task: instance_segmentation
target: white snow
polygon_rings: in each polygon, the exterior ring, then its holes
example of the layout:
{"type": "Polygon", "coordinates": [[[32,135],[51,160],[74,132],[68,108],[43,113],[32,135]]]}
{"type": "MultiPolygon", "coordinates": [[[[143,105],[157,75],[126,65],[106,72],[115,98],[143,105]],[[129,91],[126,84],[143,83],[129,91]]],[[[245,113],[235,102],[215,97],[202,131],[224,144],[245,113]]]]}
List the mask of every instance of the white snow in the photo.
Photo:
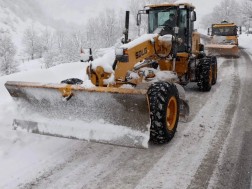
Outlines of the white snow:
{"type": "Polygon", "coordinates": [[[84,80],[83,84],[80,86],[83,86],[85,88],[92,88],[96,86],[90,81],[92,80],[86,79],[88,80],[84,80]]]}
{"type": "Polygon", "coordinates": [[[143,35],[138,38],[134,40],[129,43],[123,45],[119,48],[125,49],[129,49],[143,43],[144,42],[148,41],[152,41],[154,38],[158,36],[158,34],[145,34],[143,35]]]}
{"type": "Polygon", "coordinates": [[[101,57],[96,59],[92,62],[92,69],[95,70],[98,66],[102,66],[103,67],[105,72],[109,73],[113,73],[112,65],[113,65],[115,58],[115,48],[108,48],[110,49],[106,49],[106,53],[101,57]]]}
{"type": "Polygon", "coordinates": [[[173,82],[178,81],[178,78],[177,74],[171,71],[160,71],[156,73],[155,72],[157,80],[162,81],[168,81],[173,82]]]}

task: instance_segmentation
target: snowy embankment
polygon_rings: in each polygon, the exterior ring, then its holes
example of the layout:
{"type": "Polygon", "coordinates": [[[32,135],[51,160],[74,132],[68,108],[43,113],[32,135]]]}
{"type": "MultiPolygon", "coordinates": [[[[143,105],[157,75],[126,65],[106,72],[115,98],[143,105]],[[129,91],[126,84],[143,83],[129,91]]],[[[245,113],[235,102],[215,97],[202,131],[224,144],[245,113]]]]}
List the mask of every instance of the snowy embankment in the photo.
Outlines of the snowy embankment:
{"type": "MultiPolygon", "coordinates": [[[[69,78],[78,78],[84,80],[86,79],[86,68],[89,63],[78,62],[59,65],[48,69],[41,69],[41,63],[38,61],[30,61],[21,64],[19,68],[22,72],[6,76],[0,77],[0,123],[1,121],[0,132],[0,188],[16,188],[18,183],[12,182],[20,177],[25,180],[30,178],[34,173],[38,174],[39,170],[43,170],[43,161],[46,159],[54,156],[54,151],[61,149],[59,148],[66,149],[70,152],[66,152],[66,159],[68,154],[71,154],[71,150],[67,146],[72,144],[75,142],[63,139],[59,140],[58,138],[42,136],[32,135],[25,133],[12,130],[12,124],[15,112],[16,112],[16,104],[13,100],[4,86],[7,81],[26,81],[31,82],[54,83],[59,83],[63,80],[69,78]]],[[[54,165],[53,161],[50,166],[54,165]]],[[[63,157],[61,161],[65,161],[63,157]]]]}
{"type": "MultiPolygon", "coordinates": [[[[19,69],[21,72],[6,76],[0,77],[0,89],[1,87],[0,94],[1,97],[0,102],[0,115],[1,123],[5,123],[9,121],[10,114],[12,110],[15,106],[11,97],[6,89],[3,85],[8,81],[25,81],[30,82],[53,83],[59,83],[63,80],[70,78],[78,78],[85,81],[87,79],[86,74],[86,69],[89,63],[78,62],[63,64],[53,67],[49,69],[42,69],[44,64],[41,64],[40,60],[35,60],[27,62],[20,64],[19,69]]],[[[114,59],[114,55],[113,57],[114,52],[113,48],[108,50],[104,56],[94,61],[93,67],[99,66],[104,62],[111,62],[113,63],[114,59]]],[[[111,71],[110,68],[106,68],[107,71],[111,71]]]]}
{"type": "MultiPolygon", "coordinates": [[[[252,34],[243,34],[241,35],[240,35],[238,39],[239,41],[239,45],[241,48],[250,49],[252,48],[252,34]]],[[[250,52],[249,50],[248,52],[250,52]]]]}
{"type": "MultiPolygon", "coordinates": [[[[0,97],[0,118],[1,122],[0,131],[0,165],[1,169],[0,174],[0,188],[16,188],[17,186],[12,181],[13,177],[19,177],[26,173],[26,171],[36,171],[36,165],[38,170],[43,169],[43,159],[47,158],[53,155],[55,148],[60,148],[65,145],[64,141],[56,143],[57,139],[49,139],[46,137],[40,137],[32,136],[26,133],[18,132],[12,130],[12,123],[16,109],[16,105],[4,86],[5,82],[10,80],[21,81],[48,82],[55,82],[57,83],[64,79],[71,77],[76,77],[83,78],[85,74],[86,65],[82,63],[77,62],[57,66],[47,70],[35,69],[31,71],[26,71],[7,76],[1,77],[0,80],[0,97]]],[[[30,66],[34,68],[34,65],[30,65],[30,66]]],[[[33,172],[30,172],[32,176],[33,172]]]]}

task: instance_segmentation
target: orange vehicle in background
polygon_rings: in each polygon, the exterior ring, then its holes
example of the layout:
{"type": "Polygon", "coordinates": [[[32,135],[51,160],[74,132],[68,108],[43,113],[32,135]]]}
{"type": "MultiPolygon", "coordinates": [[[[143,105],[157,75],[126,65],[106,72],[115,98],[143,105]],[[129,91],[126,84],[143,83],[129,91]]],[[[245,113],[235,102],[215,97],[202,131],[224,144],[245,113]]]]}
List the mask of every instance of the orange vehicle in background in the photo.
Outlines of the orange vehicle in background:
{"type": "Polygon", "coordinates": [[[224,21],[218,24],[212,24],[212,28],[208,28],[208,33],[211,37],[211,42],[205,46],[206,50],[207,50],[208,54],[212,55],[231,56],[239,57],[239,49],[238,44],[239,46],[238,39],[238,30],[240,35],[241,33],[241,27],[238,27],[236,24],[227,22],[228,21],[224,21]]]}

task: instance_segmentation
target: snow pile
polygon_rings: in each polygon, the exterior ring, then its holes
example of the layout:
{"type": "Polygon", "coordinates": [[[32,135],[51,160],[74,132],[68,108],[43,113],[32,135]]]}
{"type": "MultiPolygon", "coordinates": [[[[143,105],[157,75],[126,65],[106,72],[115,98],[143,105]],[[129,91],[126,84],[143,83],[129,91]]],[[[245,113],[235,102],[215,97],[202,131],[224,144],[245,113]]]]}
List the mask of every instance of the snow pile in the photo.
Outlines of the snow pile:
{"type": "Polygon", "coordinates": [[[159,36],[158,40],[159,38],[159,41],[166,42],[170,44],[172,44],[172,40],[173,36],[169,34],[167,35],[159,36]]]}
{"type": "Polygon", "coordinates": [[[92,88],[96,86],[90,81],[92,80],[86,79],[88,80],[84,80],[83,84],[81,86],[85,88],[92,88]]]}
{"type": "Polygon", "coordinates": [[[165,81],[174,82],[179,80],[177,74],[171,71],[160,71],[156,73],[156,79],[159,81],[165,81]]]}
{"type": "Polygon", "coordinates": [[[43,62],[43,59],[33,59],[35,60],[25,61],[21,61],[18,67],[18,70],[21,72],[29,71],[34,70],[38,70],[45,69],[45,66],[43,62]]]}
{"type": "MultiPolygon", "coordinates": [[[[149,132],[143,132],[135,130],[130,129],[126,127],[117,125],[116,126],[105,122],[102,118],[98,120],[95,120],[91,122],[87,122],[79,121],[69,122],[65,120],[50,120],[50,122],[45,123],[41,123],[41,122],[37,125],[36,129],[43,133],[48,133],[53,134],[56,136],[62,136],[68,138],[76,138],[80,140],[92,141],[104,143],[109,143],[121,145],[126,145],[131,144],[140,147],[148,148],[149,132]]],[[[18,130],[23,131],[21,130],[19,126],[18,130]]],[[[23,130],[26,131],[26,129],[23,130]]]]}
{"type": "Polygon", "coordinates": [[[250,49],[252,48],[251,43],[252,45],[252,34],[243,34],[238,37],[239,45],[239,46],[243,48],[250,49]]]}
{"type": "Polygon", "coordinates": [[[105,72],[109,73],[113,73],[112,65],[113,65],[115,58],[115,48],[108,48],[110,49],[106,49],[106,53],[101,57],[96,59],[92,62],[92,69],[94,70],[99,66],[103,67],[105,72]]]}
{"type": "Polygon", "coordinates": [[[138,38],[134,40],[129,43],[125,44],[120,47],[122,49],[129,49],[137,46],[138,45],[139,45],[147,41],[153,41],[156,36],[157,38],[158,34],[145,34],[143,35],[138,38]]]}

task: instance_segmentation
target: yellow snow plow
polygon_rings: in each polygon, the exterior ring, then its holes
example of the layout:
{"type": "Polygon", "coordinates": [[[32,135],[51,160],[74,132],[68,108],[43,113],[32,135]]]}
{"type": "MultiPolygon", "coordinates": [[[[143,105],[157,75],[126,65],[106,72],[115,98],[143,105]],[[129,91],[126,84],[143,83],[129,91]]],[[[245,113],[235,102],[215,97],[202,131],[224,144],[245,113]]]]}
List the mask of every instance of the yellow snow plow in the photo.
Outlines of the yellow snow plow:
{"type": "Polygon", "coordinates": [[[14,120],[14,128],[26,130],[35,133],[106,143],[134,147],[148,147],[149,140],[156,144],[168,143],[174,137],[177,127],[179,118],[186,120],[189,114],[189,106],[183,86],[191,82],[196,82],[201,91],[210,91],[212,86],[216,83],[217,75],[217,61],[215,56],[206,56],[200,43],[200,35],[191,27],[196,19],[194,8],[191,4],[163,4],[147,6],[139,12],[137,18],[139,26],[141,22],[141,15],[146,13],[149,17],[149,32],[130,42],[128,38],[129,12],[126,13],[125,38],[121,41],[125,44],[115,50],[115,61],[109,64],[105,61],[92,61],[86,71],[89,79],[83,83],[80,79],[72,78],[64,81],[60,84],[48,84],[8,81],[5,85],[11,96],[17,100],[20,109],[18,118],[14,120]],[[175,15],[176,25],[164,25],[171,15],[175,15]],[[86,82],[91,83],[87,88],[86,82]],[[111,70],[106,68],[110,65],[111,70]]]}
{"type": "Polygon", "coordinates": [[[228,56],[239,57],[239,49],[237,45],[231,45],[215,44],[208,44],[207,46],[206,44],[206,50],[209,52],[207,53],[211,55],[222,56],[228,56]]]}
{"type": "Polygon", "coordinates": [[[13,82],[9,81],[5,85],[11,96],[18,100],[18,108],[19,114],[14,121],[14,127],[21,128],[33,133],[43,134],[76,139],[94,141],[104,143],[111,143],[119,145],[139,147],[146,147],[149,139],[149,119],[146,92],[145,90],[124,89],[104,87],[85,88],[79,85],[57,84],[48,84],[21,82],[13,82]],[[133,130],[127,130],[126,126],[133,130]]]}
{"type": "Polygon", "coordinates": [[[228,21],[224,21],[219,24],[212,24],[212,28],[208,28],[208,33],[211,37],[211,42],[205,46],[208,53],[208,54],[213,55],[228,56],[239,57],[238,37],[238,29],[239,27],[239,32],[241,35],[241,28],[236,25],[237,24],[231,23],[226,22],[228,21]]]}

